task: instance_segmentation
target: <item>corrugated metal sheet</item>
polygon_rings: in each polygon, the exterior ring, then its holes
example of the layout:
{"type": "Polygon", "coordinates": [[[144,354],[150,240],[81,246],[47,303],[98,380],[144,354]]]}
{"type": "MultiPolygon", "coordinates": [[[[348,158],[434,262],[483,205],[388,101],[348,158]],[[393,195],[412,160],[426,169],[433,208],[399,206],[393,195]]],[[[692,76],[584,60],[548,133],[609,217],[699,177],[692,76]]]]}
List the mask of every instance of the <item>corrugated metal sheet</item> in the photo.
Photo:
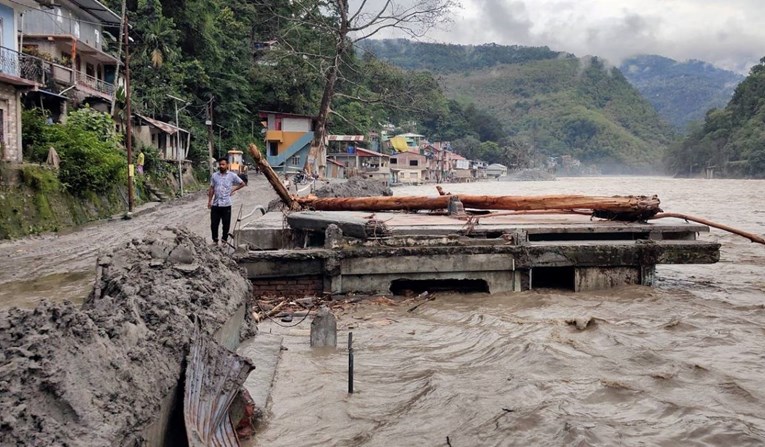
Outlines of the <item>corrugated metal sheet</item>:
{"type": "Polygon", "coordinates": [[[336,141],[355,142],[359,142],[364,141],[364,135],[329,135],[328,137],[328,141],[336,141]]]}
{"type": "Polygon", "coordinates": [[[137,116],[164,132],[170,135],[173,135],[180,131],[180,132],[189,133],[187,130],[177,127],[171,124],[167,123],[151,118],[138,114],[134,114],[137,116]]]}
{"type": "Polygon", "coordinates": [[[191,346],[188,361],[184,397],[184,415],[188,439],[190,447],[238,447],[239,443],[229,416],[229,407],[242,387],[249,373],[254,367],[249,361],[224,347],[200,332],[197,326],[191,346]]]}

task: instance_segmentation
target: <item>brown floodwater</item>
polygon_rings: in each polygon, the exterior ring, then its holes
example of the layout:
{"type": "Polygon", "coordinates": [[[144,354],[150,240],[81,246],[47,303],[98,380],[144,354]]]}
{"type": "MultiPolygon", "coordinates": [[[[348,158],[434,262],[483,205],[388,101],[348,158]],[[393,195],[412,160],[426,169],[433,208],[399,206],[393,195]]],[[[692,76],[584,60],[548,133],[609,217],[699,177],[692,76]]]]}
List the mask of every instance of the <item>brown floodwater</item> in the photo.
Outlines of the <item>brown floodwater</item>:
{"type": "MultiPolygon", "coordinates": [[[[347,352],[344,346],[335,351],[315,352],[308,347],[308,323],[289,329],[261,323],[261,331],[285,334],[286,351],[282,352],[265,425],[250,446],[397,446],[656,445],[741,446],[765,444],[765,247],[715,230],[701,238],[722,243],[722,261],[717,265],[659,267],[659,284],[653,288],[635,286],[600,292],[581,293],[541,290],[512,294],[482,295],[440,294],[411,313],[406,306],[365,304],[340,314],[341,345],[352,328],[355,344],[355,394],[347,395],[347,352]],[[583,331],[568,323],[577,319],[590,322],[583,331]]],[[[695,214],[755,232],[765,234],[765,181],[703,180],[616,177],[563,179],[553,182],[495,182],[445,186],[452,192],[503,194],[659,194],[665,210],[695,214]]],[[[435,194],[433,186],[398,188],[395,194],[435,194]]]]}

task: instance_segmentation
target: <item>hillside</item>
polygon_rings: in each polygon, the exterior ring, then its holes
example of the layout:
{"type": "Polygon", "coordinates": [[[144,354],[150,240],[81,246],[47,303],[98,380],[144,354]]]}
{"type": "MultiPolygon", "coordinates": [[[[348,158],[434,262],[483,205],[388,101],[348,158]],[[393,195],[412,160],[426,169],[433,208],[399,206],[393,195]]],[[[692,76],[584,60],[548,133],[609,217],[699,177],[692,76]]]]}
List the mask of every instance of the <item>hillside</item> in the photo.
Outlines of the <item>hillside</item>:
{"type": "Polygon", "coordinates": [[[668,165],[675,174],[686,176],[700,175],[707,167],[714,167],[717,176],[738,177],[765,178],[765,129],[762,125],[765,121],[765,57],[760,63],[752,68],[748,77],[736,88],[732,98],[725,108],[713,110],[707,113],[704,124],[693,130],[686,140],[670,149],[667,159],[668,165]]]}
{"type": "Polygon", "coordinates": [[[627,81],[619,70],[608,67],[598,58],[577,58],[569,54],[552,52],[548,49],[492,45],[466,46],[418,43],[396,40],[371,42],[364,48],[380,57],[403,67],[435,71],[447,95],[463,103],[472,103],[494,115],[512,137],[526,141],[542,153],[553,156],[569,154],[586,162],[600,166],[605,172],[631,172],[658,167],[665,150],[672,139],[672,131],[659,117],[655,110],[627,81]]]}
{"type": "Polygon", "coordinates": [[[624,61],[620,69],[624,75],[656,109],[660,116],[680,131],[684,131],[691,122],[703,120],[706,112],[711,109],[725,106],[732,96],[735,88],[745,77],[740,74],[718,68],[708,63],[696,60],[680,62],[664,57],[653,55],[640,55],[624,61]]]}

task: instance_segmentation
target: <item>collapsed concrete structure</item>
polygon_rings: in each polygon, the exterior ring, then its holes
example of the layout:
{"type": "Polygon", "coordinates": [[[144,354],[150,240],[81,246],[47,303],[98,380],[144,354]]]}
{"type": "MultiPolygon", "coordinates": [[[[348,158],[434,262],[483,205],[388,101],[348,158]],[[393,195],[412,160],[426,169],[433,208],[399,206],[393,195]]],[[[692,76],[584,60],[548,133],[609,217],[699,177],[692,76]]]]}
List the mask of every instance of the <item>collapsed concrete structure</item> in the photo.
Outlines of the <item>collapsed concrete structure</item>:
{"type": "Polygon", "coordinates": [[[268,213],[236,235],[238,245],[248,245],[251,249],[238,255],[237,259],[253,282],[255,294],[269,294],[277,296],[335,294],[396,294],[440,290],[491,292],[512,292],[551,287],[579,291],[595,290],[630,284],[653,285],[656,264],[707,264],[719,261],[719,244],[697,240],[697,233],[710,231],[707,226],[680,222],[623,222],[593,219],[585,215],[480,215],[476,216],[391,212],[331,211],[297,211],[287,215],[286,222],[283,214],[268,213]]]}
{"type": "Polygon", "coordinates": [[[203,239],[183,229],[169,229],[161,234],[132,242],[99,258],[94,289],[82,307],[44,302],[33,310],[13,309],[0,313],[0,380],[0,446],[40,445],[99,446],[186,445],[186,437],[180,405],[182,398],[182,378],[195,324],[209,337],[233,351],[243,337],[254,332],[248,305],[252,286],[241,274],[238,266],[219,251],[207,246],[203,239]]]}

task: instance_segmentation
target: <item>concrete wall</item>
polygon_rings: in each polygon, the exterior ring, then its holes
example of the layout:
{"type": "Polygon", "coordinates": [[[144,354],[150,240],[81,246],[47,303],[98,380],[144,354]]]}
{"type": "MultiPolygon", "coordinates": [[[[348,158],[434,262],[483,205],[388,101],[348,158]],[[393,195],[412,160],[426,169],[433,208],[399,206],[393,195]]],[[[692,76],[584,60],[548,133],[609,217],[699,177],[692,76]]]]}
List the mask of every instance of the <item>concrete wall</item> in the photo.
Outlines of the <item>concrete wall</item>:
{"type": "Polygon", "coordinates": [[[2,152],[1,156],[3,161],[18,162],[22,162],[21,133],[21,117],[20,94],[14,86],[8,84],[0,83],[0,110],[2,110],[2,124],[3,138],[1,143],[2,152]]]}

